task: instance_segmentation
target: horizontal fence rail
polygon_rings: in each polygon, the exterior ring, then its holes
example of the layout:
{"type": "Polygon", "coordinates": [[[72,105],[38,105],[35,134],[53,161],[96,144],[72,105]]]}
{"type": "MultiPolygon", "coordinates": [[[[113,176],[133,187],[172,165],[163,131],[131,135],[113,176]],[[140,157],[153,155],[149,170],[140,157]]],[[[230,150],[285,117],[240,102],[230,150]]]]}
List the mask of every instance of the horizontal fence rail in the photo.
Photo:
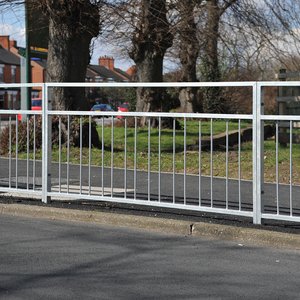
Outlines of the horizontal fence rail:
{"type": "Polygon", "coordinates": [[[0,110],[0,146],[0,167],[1,171],[0,192],[13,194],[20,193],[41,198],[44,203],[54,198],[112,202],[252,217],[255,224],[260,224],[262,219],[273,219],[300,222],[299,184],[295,164],[297,147],[294,143],[294,135],[298,130],[295,126],[296,122],[300,122],[300,116],[281,116],[264,114],[262,102],[264,87],[275,86],[300,86],[299,82],[223,82],[219,83],[47,83],[38,85],[32,84],[0,84],[0,89],[17,88],[40,88],[43,97],[43,106],[41,111],[22,110],[0,110]],[[112,88],[118,87],[125,88],[150,87],[164,88],[175,87],[239,87],[252,89],[252,114],[165,113],[70,111],[57,111],[51,109],[51,89],[63,87],[112,88]],[[284,121],[289,138],[286,149],[282,149],[278,139],[284,121]],[[266,156],[269,160],[269,153],[275,153],[271,164],[274,175],[270,180],[266,171],[269,165],[264,162],[266,156]],[[268,124],[274,131],[273,139],[264,140],[264,130],[268,124]],[[283,166],[281,152],[288,153],[288,167],[283,166]],[[22,114],[22,121],[17,117],[22,114]]]}

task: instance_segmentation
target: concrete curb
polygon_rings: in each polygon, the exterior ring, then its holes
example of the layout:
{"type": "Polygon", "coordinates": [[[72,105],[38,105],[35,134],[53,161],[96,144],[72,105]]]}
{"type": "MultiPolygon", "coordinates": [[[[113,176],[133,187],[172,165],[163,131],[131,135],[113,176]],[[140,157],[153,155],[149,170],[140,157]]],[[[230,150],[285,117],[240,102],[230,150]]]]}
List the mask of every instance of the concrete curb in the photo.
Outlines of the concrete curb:
{"type": "Polygon", "coordinates": [[[105,225],[147,230],[166,234],[189,235],[208,238],[235,241],[242,245],[251,245],[270,246],[278,248],[295,249],[300,249],[300,235],[252,228],[246,228],[227,225],[199,222],[195,223],[187,221],[141,216],[112,213],[93,211],[85,211],[70,209],[17,204],[0,204],[0,214],[27,217],[42,218],[46,219],[57,220],[87,222],[105,225]]]}

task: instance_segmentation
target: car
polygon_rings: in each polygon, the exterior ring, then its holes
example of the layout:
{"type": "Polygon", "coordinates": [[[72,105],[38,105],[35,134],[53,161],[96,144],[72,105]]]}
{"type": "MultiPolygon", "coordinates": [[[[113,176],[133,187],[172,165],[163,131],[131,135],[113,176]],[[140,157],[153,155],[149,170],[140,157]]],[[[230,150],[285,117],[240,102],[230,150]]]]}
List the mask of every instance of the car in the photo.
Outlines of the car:
{"type": "MultiPolygon", "coordinates": [[[[119,106],[118,107],[118,112],[129,112],[129,103],[127,102],[125,102],[119,106]]],[[[117,118],[123,118],[123,116],[117,116],[117,118]]]]}
{"type": "Polygon", "coordinates": [[[106,104],[95,104],[91,109],[91,111],[114,111],[112,107],[110,106],[112,105],[106,104]]]}
{"type": "Polygon", "coordinates": [[[31,110],[42,110],[42,98],[33,98],[32,101],[31,106],[31,110]]]}

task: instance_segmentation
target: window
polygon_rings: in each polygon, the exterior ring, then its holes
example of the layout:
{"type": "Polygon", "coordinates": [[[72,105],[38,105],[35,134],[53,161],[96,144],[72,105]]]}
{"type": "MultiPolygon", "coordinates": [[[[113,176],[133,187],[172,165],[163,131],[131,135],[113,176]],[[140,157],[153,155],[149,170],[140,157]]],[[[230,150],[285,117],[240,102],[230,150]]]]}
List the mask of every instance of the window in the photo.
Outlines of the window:
{"type": "Polygon", "coordinates": [[[4,93],[3,95],[0,91],[0,109],[4,109],[4,93]]]}
{"type": "Polygon", "coordinates": [[[17,92],[15,91],[8,91],[7,95],[8,99],[8,105],[7,103],[8,109],[17,109],[19,105],[17,101],[17,92]]]}
{"type": "Polygon", "coordinates": [[[16,83],[16,66],[11,66],[11,83],[16,83]]]}
{"type": "Polygon", "coordinates": [[[104,79],[100,76],[95,76],[95,82],[102,82],[103,80],[104,79]]]}
{"type": "Polygon", "coordinates": [[[0,65],[0,82],[4,82],[4,65],[0,65]]]}

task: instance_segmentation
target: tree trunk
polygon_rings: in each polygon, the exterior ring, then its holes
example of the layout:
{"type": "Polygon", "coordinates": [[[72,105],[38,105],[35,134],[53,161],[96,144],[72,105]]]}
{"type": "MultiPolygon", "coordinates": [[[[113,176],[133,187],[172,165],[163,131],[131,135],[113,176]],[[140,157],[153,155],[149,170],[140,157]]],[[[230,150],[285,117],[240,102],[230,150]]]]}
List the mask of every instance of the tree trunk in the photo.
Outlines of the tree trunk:
{"type": "MultiPolygon", "coordinates": [[[[141,62],[137,62],[137,76],[139,82],[159,82],[163,81],[162,75],[163,63],[163,57],[159,56],[151,57],[151,55],[145,55],[145,59],[141,62]]],[[[163,91],[159,88],[146,88],[142,87],[137,89],[137,100],[136,111],[144,112],[157,111],[162,111],[162,95],[163,91]]]]}
{"type": "MultiPolygon", "coordinates": [[[[49,18],[49,37],[47,67],[47,80],[50,82],[85,82],[86,70],[88,64],[90,60],[90,45],[91,39],[99,34],[99,16],[98,7],[87,0],[65,0],[61,1],[47,0],[41,1],[45,12],[49,18]]],[[[86,110],[89,108],[85,95],[85,88],[55,88],[53,91],[53,98],[52,100],[53,108],[59,110],[86,110]]]]}
{"type": "MultiPolygon", "coordinates": [[[[196,70],[196,66],[199,50],[199,43],[197,39],[197,31],[196,24],[194,18],[194,8],[196,4],[195,0],[183,0],[178,2],[178,10],[180,15],[179,30],[180,47],[179,52],[179,56],[181,64],[181,74],[180,81],[185,82],[197,82],[196,70]]],[[[179,97],[181,109],[182,112],[190,113],[195,111],[197,106],[198,101],[197,96],[197,88],[192,88],[188,87],[186,88],[181,88],[179,93],[179,97]]]]}
{"type": "MultiPolygon", "coordinates": [[[[220,81],[221,76],[219,67],[218,52],[219,26],[220,16],[219,0],[209,0],[206,5],[207,11],[207,22],[205,32],[205,42],[203,64],[203,77],[204,81],[209,82],[216,82],[220,81]]],[[[221,88],[204,88],[204,94],[203,105],[205,112],[214,113],[218,113],[223,112],[224,108],[224,103],[222,103],[221,94],[221,88]]]]}
{"type": "MultiPolygon", "coordinates": [[[[86,69],[90,59],[90,45],[91,39],[99,34],[100,28],[100,18],[98,5],[90,3],[90,0],[42,0],[37,4],[41,5],[44,12],[49,19],[49,37],[47,67],[47,81],[52,82],[85,82],[86,73],[86,69]]],[[[50,98],[53,110],[89,110],[89,106],[85,94],[85,88],[54,88],[50,93],[50,98]]],[[[99,146],[99,137],[94,123],[92,123],[91,129],[92,145],[99,146]]],[[[74,125],[71,134],[71,139],[74,140],[74,145],[78,146],[77,140],[80,133],[79,126],[74,125]]],[[[89,135],[89,128],[84,124],[81,134],[85,137],[89,135]]],[[[64,117],[62,124],[62,134],[66,134],[66,121],[64,117]]],[[[88,146],[88,141],[83,138],[83,146],[88,146]]],[[[77,124],[79,121],[75,117],[72,123],[77,124]]]]}
{"type": "MultiPolygon", "coordinates": [[[[128,55],[135,61],[137,69],[137,77],[139,82],[159,82],[163,81],[163,60],[166,50],[172,45],[173,35],[170,33],[169,24],[166,17],[166,0],[142,0],[139,23],[132,39],[133,47],[128,55]]],[[[157,111],[162,110],[163,103],[162,96],[163,92],[162,89],[154,88],[137,88],[137,103],[136,110],[144,112],[157,111]]],[[[140,123],[145,124],[145,118],[140,123]]]]}

